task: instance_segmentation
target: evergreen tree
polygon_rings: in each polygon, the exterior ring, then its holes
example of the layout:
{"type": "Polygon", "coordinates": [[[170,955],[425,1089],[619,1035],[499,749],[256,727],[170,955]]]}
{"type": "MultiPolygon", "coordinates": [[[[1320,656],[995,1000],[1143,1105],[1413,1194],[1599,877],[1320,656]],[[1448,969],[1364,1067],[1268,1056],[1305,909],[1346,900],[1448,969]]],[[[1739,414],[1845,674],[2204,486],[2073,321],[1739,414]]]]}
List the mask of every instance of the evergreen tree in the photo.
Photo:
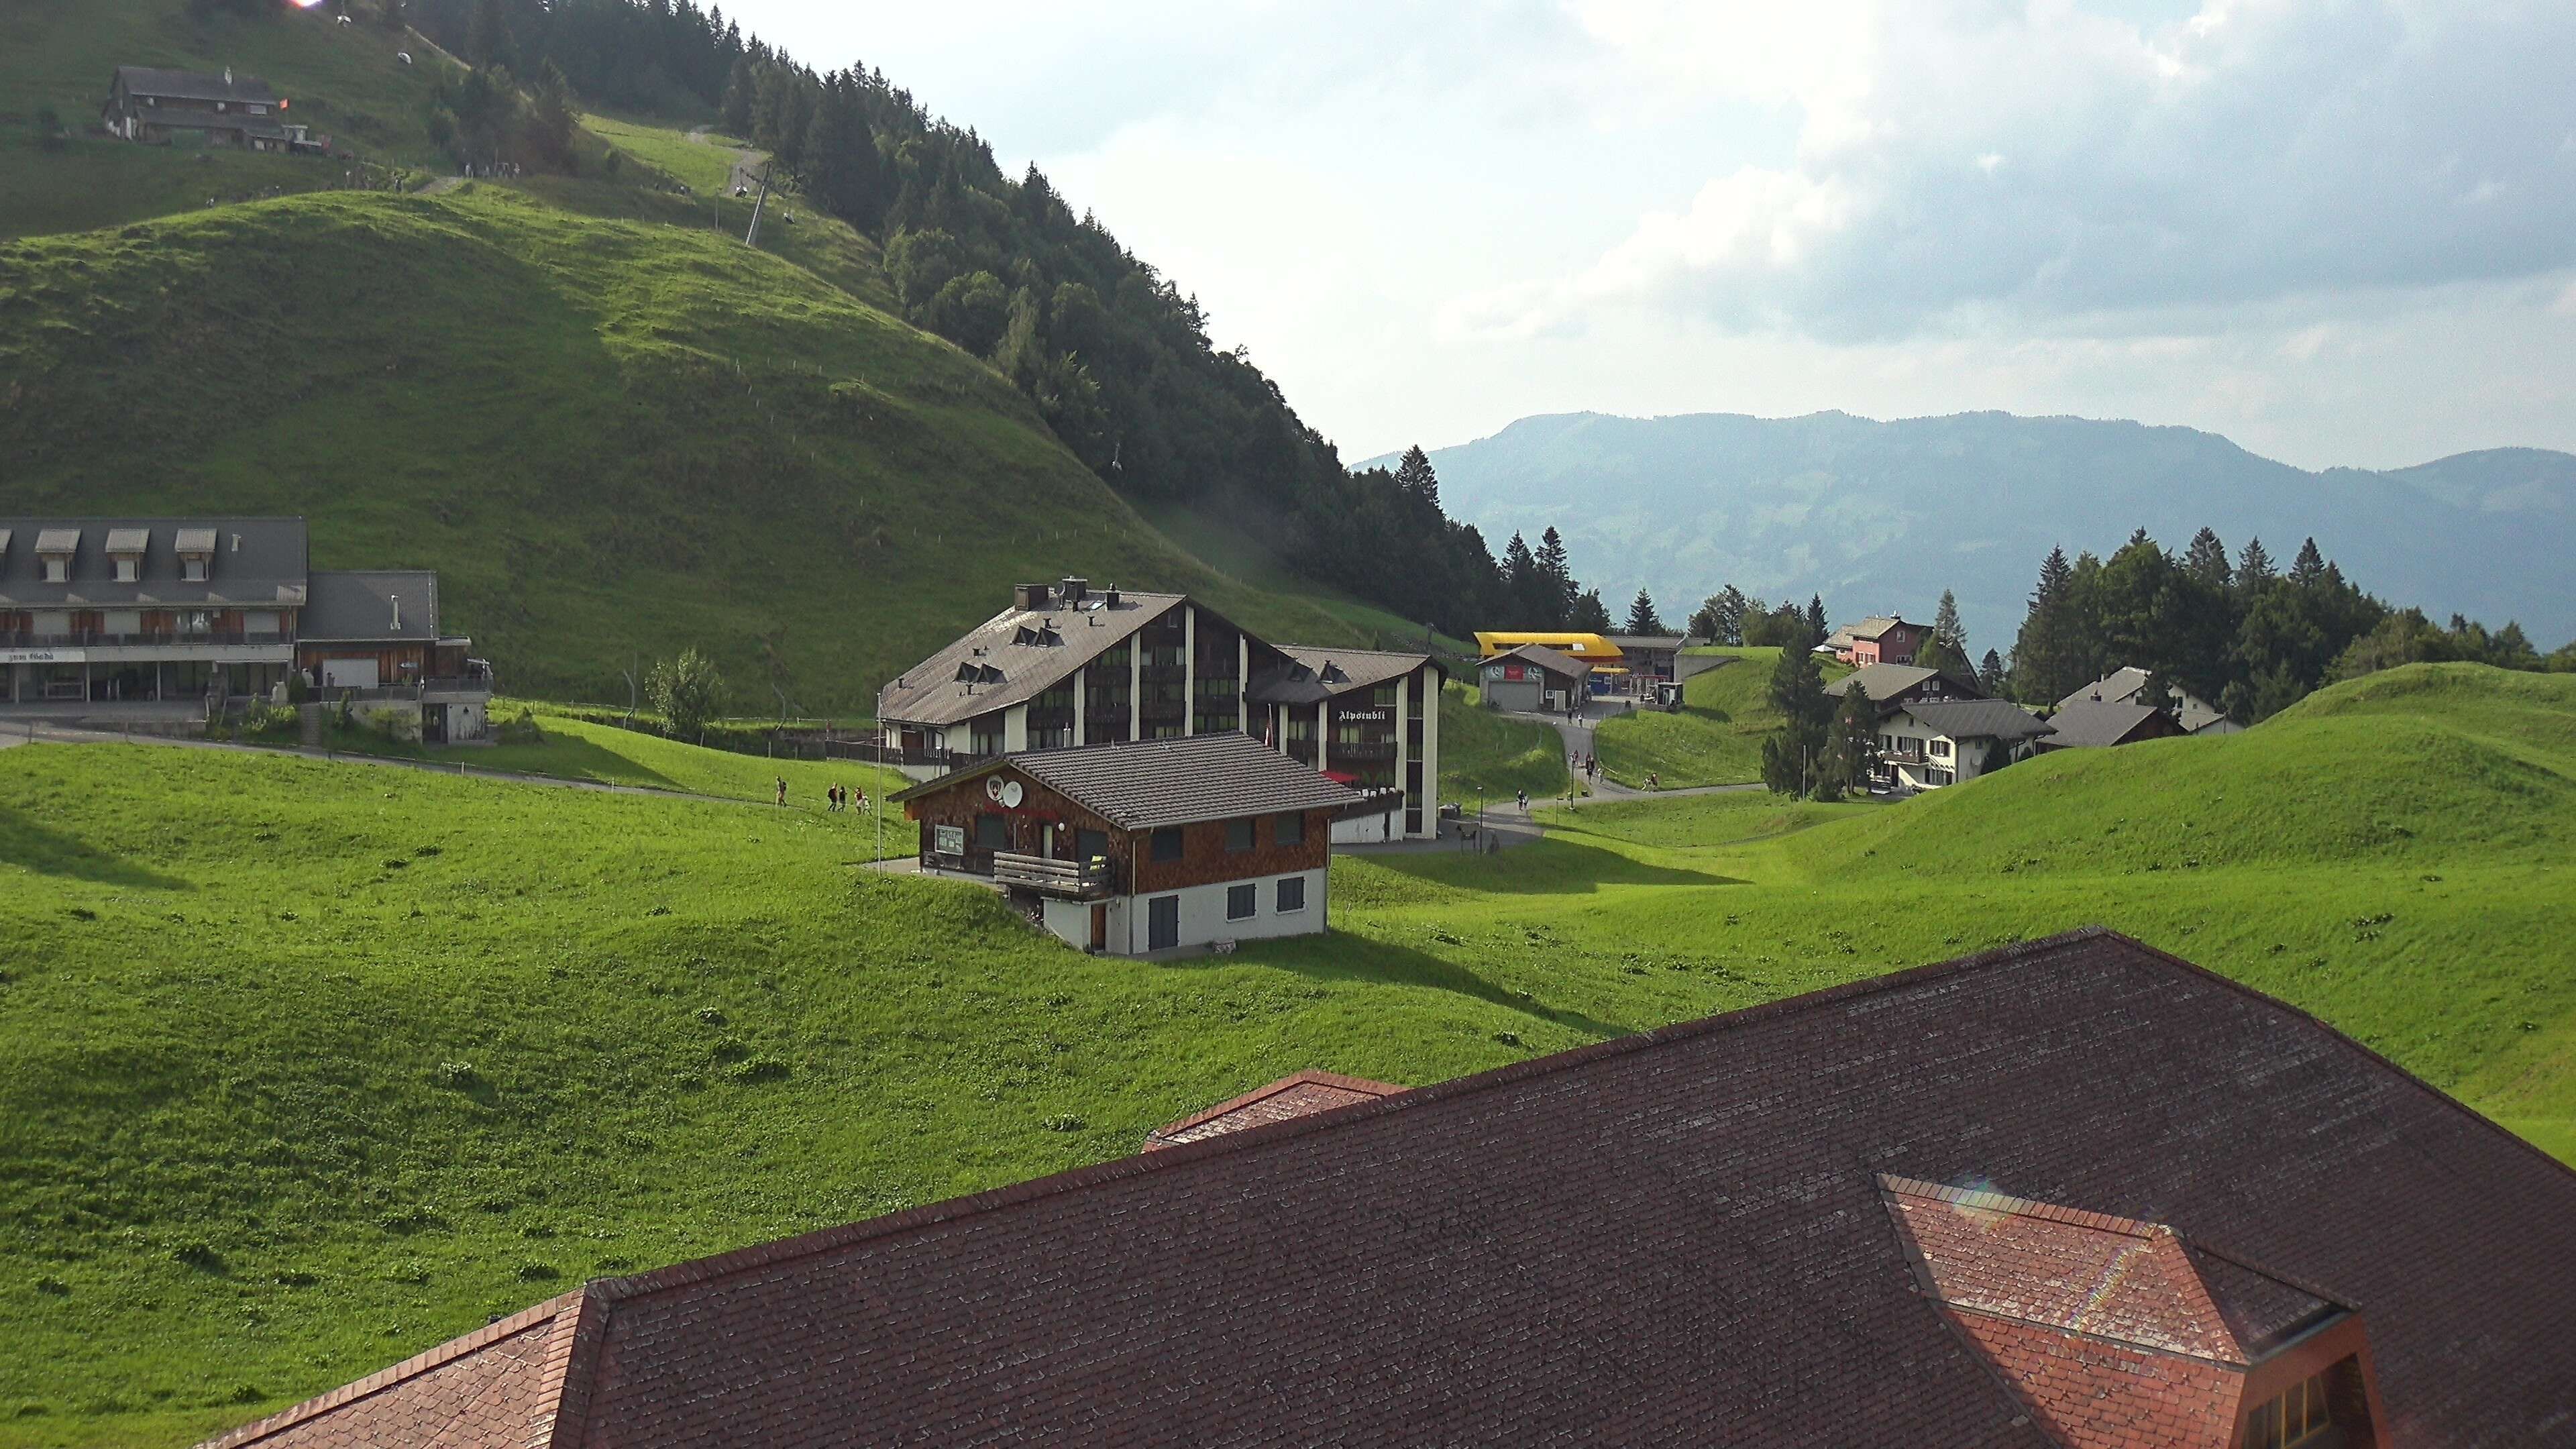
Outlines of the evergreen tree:
{"type": "Polygon", "coordinates": [[[2186,553],[2182,569],[2202,588],[2215,592],[2223,592],[2231,585],[2232,575],[2226,550],[2220,537],[2211,529],[2205,526],[2193,536],[2186,553]]]}
{"type": "Polygon", "coordinates": [[[807,192],[821,208],[864,231],[872,230],[882,219],[887,200],[874,139],[852,86],[835,77],[824,87],[814,107],[803,148],[807,192]]]}
{"type": "Polygon", "coordinates": [[[1812,788],[1819,756],[1824,752],[1828,724],[1832,716],[1833,699],[1824,693],[1820,667],[1813,652],[1808,648],[1784,647],[1775,666],[1768,687],[1769,702],[1784,721],[1781,729],[1765,742],[1765,781],[1780,793],[1801,794],[1812,788]]]}
{"type": "Polygon", "coordinates": [[[1624,632],[1631,635],[1662,635],[1667,631],[1657,612],[1647,589],[1641,586],[1629,609],[1624,632]]]}
{"type": "Polygon", "coordinates": [[[1544,530],[1535,556],[1541,571],[1554,593],[1547,628],[1567,628],[1579,593],[1579,587],[1570,572],[1567,550],[1557,529],[1551,525],[1544,530]]]}
{"type": "Polygon", "coordinates": [[[2044,558],[2015,647],[2012,694],[2026,703],[2049,704],[2065,697],[2095,676],[2083,674],[2074,608],[2074,573],[2061,546],[2044,558]]]}
{"type": "Polygon", "coordinates": [[[1522,535],[1516,531],[1508,542],[1501,565],[1502,578],[1510,601],[1511,628],[1519,629],[1546,629],[1554,626],[1547,607],[1553,588],[1522,535]]]}
{"type": "Polygon", "coordinates": [[[1996,650],[1990,648],[1985,654],[1977,672],[1981,689],[1987,694],[2001,698],[2007,693],[2008,683],[2005,664],[1996,650]]]}
{"type": "Polygon", "coordinates": [[[1422,448],[1416,444],[1405,451],[1394,474],[1394,480],[1407,496],[1428,504],[1435,509],[1439,506],[1439,485],[1433,466],[1422,448]]]}
{"type": "Polygon", "coordinates": [[[1827,612],[1819,594],[1813,595],[1804,617],[1806,638],[1801,648],[1812,649],[1827,638],[1830,630],[1827,612]]]}
{"type": "Polygon", "coordinates": [[[2309,537],[2304,542],[2287,576],[2288,582],[2299,587],[2312,587],[2323,579],[2327,566],[2313,538],[2309,537]]]}
{"type": "Polygon", "coordinates": [[[2258,592],[2276,577],[2275,565],[2258,537],[2250,540],[2240,555],[2236,571],[2235,583],[2240,593],[2250,594],[2258,592]]]}
{"type": "Polygon", "coordinates": [[[1705,600],[1689,621],[1689,633],[1715,644],[1740,646],[1743,642],[1742,630],[1749,602],[1746,596],[1732,584],[1705,600]]]}
{"type": "Polygon", "coordinates": [[[1565,627],[1573,632],[1588,633],[1608,633],[1613,629],[1612,621],[1597,589],[1584,589],[1576,597],[1568,613],[1565,627]]]}
{"type": "Polygon", "coordinates": [[[756,70],[749,58],[738,58],[733,62],[720,104],[720,120],[723,128],[730,136],[745,137],[751,134],[759,84],[756,70]]]}
{"type": "Polygon", "coordinates": [[[1968,642],[1953,591],[1945,589],[1938,603],[1933,628],[1933,639],[1945,647],[1960,669],[1965,672],[1970,656],[1968,642]]]}
{"type": "Polygon", "coordinates": [[[466,58],[478,68],[497,67],[515,69],[517,62],[516,50],[500,0],[481,0],[474,12],[466,47],[466,58]]]}
{"type": "Polygon", "coordinates": [[[1878,765],[1878,711],[1864,688],[1856,682],[1847,688],[1833,719],[1818,798],[1830,799],[1847,792],[1867,792],[1878,765]]]}
{"type": "Polygon", "coordinates": [[[1988,775],[2001,771],[2012,763],[2013,759],[2010,746],[2001,740],[1989,738],[1986,743],[1979,765],[1979,776],[1988,775]]]}

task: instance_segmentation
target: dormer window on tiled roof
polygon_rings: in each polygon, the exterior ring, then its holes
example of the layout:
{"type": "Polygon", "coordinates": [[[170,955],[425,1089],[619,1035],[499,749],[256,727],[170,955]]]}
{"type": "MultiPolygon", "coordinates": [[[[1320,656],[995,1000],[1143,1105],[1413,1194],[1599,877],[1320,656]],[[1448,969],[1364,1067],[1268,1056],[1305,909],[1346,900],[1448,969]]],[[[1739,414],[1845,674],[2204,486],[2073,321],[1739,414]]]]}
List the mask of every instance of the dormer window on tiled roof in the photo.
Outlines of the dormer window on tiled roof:
{"type": "Polygon", "coordinates": [[[1986,1192],[1881,1175],[1881,1196],[1917,1266],[1918,1280],[2059,1442],[2073,1449],[2284,1449],[2333,1442],[2347,1449],[2379,1446],[2367,1339],[2358,1312],[2322,1293],[2180,1237],[2171,1227],[1986,1192]]]}
{"type": "Polygon", "coordinates": [[[40,579],[46,583],[68,583],[74,557],[77,551],[81,532],[78,528],[48,528],[39,530],[35,546],[40,563],[40,579]]]}
{"type": "Polygon", "coordinates": [[[128,584],[140,582],[143,562],[149,539],[149,530],[142,528],[110,528],[103,551],[110,557],[115,582],[128,584]]]}
{"type": "Polygon", "coordinates": [[[188,582],[207,582],[210,576],[212,561],[217,549],[217,530],[210,528],[182,528],[175,531],[174,550],[180,561],[182,580],[188,582]]]}

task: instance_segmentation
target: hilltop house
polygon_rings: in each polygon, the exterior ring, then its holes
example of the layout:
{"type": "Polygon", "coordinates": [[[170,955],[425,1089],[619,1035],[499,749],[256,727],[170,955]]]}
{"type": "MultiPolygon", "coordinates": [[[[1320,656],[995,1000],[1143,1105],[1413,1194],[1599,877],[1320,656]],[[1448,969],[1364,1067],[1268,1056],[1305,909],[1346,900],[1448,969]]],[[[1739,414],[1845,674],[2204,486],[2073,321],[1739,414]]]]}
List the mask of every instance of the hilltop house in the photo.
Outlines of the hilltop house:
{"type": "MultiPolygon", "coordinates": [[[[2060,712],[2076,704],[2093,703],[2128,705],[2137,704],[2154,678],[2150,671],[2134,666],[2124,666],[2058,702],[2060,712]]],[[[2169,691],[2178,708],[2173,711],[2181,733],[2198,735],[2242,732],[2243,727],[2217,708],[2181,689],[2169,691]]]]}
{"type": "Polygon", "coordinates": [[[309,141],[306,128],[286,122],[290,102],[266,81],[227,70],[219,74],[122,65],[115,70],[101,116],[103,129],[128,141],[165,144],[182,140],[270,152],[328,148],[328,140],[309,141]]]}
{"type": "Polygon", "coordinates": [[[1838,700],[1855,686],[1865,691],[1871,701],[1883,710],[1893,704],[1985,698],[1976,682],[1948,672],[1909,664],[1872,664],[1824,685],[1824,694],[1838,700]]]}
{"type": "Polygon", "coordinates": [[[1743,1449],[2288,1449],[2563,1443],[2576,1416],[2576,1173],[2295,1006],[2098,929],[1866,980],[1395,1093],[1363,1082],[1332,1104],[1019,1184],[658,1270],[597,1280],[214,1441],[220,1449],[303,1449],[366,1444],[605,1444],[648,1449],[730,1442],[1435,1445],[1720,1442],[1743,1449]]]}
{"type": "Polygon", "coordinates": [[[289,670],[301,671],[314,687],[385,705],[420,709],[429,738],[479,737],[491,684],[488,668],[466,657],[472,641],[439,633],[436,576],[431,573],[316,572],[309,568],[306,524],[300,518],[0,519],[0,704],[49,707],[47,712],[96,718],[147,713],[153,703],[219,710],[249,697],[280,698],[289,670]]]}
{"type": "Polygon", "coordinates": [[[1913,665],[1920,646],[1932,636],[1929,626],[1911,623],[1895,616],[1873,617],[1835,629],[1819,647],[1844,663],[1860,666],[1876,664],[1913,665]]]}
{"type": "Polygon", "coordinates": [[[1534,642],[1483,658],[1478,664],[1481,698],[1487,708],[1527,713],[1568,711],[1584,696],[1593,663],[1534,642]]]}
{"type": "Polygon", "coordinates": [[[1880,788],[1925,790],[1963,782],[1999,766],[1990,762],[2024,758],[2050,735],[2051,723],[2008,701],[1980,699],[1916,700],[1883,707],[1878,729],[1879,761],[1873,784],[1880,788]]]}
{"type": "Polygon", "coordinates": [[[2183,736],[2186,732],[2173,715],[2142,703],[2087,700],[2066,703],[2049,717],[2050,734],[2038,743],[2041,750],[2112,747],[2151,739],[2183,736]]]}
{"type": "Polygon", "coordinates": [[[1046,928],[1080,949],[1130,955],[1236,940],[1319,933],[1327,927],[1331,827],[1337,815],[1364,802],[1349,788],[1236,732],[1027,752],[974,764],[890,796],[920,828],[923,871],[980,876],[1035,899],[1046,928]]]}
{"type": "MultiPolygon", "coordinates": [[[[1027,751],[1241,731],[1362,791],[1402,791],[1400,833],[1430,839],[1437,832],[1439,694],[1446,670],[1427,654],[1270,644],[1186,595],[1092,588],[1087,580],[1070,576],[1056,583],[1015,586],[1012,605],[880,689],[876,705],[883,746],[918,766],[939,766],[1027,751]]],[[[1376,826],[1345,825],[1345,841],[1376,826]]]]}

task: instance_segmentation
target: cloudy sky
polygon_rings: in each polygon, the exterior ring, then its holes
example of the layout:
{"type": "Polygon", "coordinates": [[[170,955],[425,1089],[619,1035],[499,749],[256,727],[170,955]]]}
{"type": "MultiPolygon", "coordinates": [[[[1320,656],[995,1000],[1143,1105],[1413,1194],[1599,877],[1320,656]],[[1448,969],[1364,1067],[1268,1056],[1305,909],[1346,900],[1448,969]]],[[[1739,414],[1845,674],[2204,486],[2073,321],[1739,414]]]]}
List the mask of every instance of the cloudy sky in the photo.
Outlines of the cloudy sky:
{"type": "Polygon", "coordinates": [[[965,11],[827,0],[736,0],[727,11],[818,67],[863,60],[992,143],[1006,167],[1032,161],[1206,306],[1219,345],[1242,344],[1347,457],[1470,440],[1531,412],[1847,411],[1883,418],[1990,408],[2194,424],[2299,465],[2393,466],[2494,445],[2576,446],[2576,2],[2545,0],[1306,0],[988,0],[965,11]]]}

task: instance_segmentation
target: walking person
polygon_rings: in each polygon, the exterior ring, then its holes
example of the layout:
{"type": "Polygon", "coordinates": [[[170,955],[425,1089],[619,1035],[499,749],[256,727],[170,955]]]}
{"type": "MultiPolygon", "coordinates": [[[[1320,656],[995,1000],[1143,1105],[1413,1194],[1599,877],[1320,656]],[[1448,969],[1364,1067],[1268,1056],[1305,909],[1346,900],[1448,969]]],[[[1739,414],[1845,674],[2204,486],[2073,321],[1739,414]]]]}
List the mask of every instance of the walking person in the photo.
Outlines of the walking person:
{"type": "Polygon", "coordinates": [[[782,808],[788,803],[788,785],[783,777],[778,777],[775,783],[775,803],[782,808]]]}

